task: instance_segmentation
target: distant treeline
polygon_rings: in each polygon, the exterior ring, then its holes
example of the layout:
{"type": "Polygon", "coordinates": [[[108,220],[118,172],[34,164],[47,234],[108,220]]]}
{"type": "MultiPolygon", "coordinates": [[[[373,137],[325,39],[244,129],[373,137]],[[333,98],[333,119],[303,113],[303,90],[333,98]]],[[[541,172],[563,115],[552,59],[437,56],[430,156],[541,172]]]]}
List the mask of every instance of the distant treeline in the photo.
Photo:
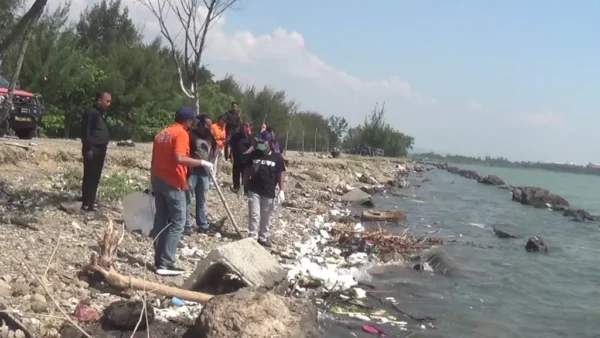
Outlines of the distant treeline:
{"type": "Polygon", "coordinates": [[[429,153],[423,153],[411,155],[415,158],[425,162],[429,161],[436,162],[443,162],[459,164],[467,164],[488,166],[495,167],[518,168],[533,169],[539,169],[558,172],[564,172],[582,174],[600,175],[600,167],[595,167],[591,165],[585,166],[568,164],[550,163],[539,162],[513,161],[500,157],[495,158],[487,156],[485,158],[464,156],[460,155],[441,155],[431,152],[429,153]]]}

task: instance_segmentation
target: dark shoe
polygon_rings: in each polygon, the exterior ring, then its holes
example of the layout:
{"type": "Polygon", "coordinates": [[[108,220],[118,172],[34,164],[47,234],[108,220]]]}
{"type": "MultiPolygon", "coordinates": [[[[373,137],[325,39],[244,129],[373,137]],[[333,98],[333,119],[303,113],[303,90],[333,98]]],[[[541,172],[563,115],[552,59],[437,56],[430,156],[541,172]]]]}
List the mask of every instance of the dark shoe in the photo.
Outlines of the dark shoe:
{"type": "Polygon", "coordinates": [[[269,240],[262,240],[260,239],[256,241],[262,246],[266,248],[271,248],[271,244],[269,240]]]}
{"type": "Polygon", "coordinates": [[[182,234],[184,236],[188,236],[192,235],[192,231],[191,228],[185,228],[182,234]]]}
{"type": "Polygon", "coordinates": [[[88,206],[82,205],[81,209],[82,211],[87,213],[94,212],[97,210],[93,207],[95,206],[88,206]]]}
{"type": "Polygon", "coordinates": [[[177,276],[181,275],[185,272],[183,269],[173,266],[157,266],[155,272],[157,275],[164,276],[177,276]]]}
{"type": "Polygon", "coordinates": [[[215,234],[217,232],[211,227],[203,228],[199,227],[197,228],[198,233],[205,234],[211,236],[215,234]]]}

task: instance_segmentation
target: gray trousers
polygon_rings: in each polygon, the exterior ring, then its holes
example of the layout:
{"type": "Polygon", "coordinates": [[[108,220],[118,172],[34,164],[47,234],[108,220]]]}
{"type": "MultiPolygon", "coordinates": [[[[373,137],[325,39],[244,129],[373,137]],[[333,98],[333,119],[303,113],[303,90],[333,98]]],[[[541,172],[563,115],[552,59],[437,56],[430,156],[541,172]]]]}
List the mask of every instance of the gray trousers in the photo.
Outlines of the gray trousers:
{"type": "Polygon", "coordinates": [[[185,191],[174,188],[159,178],[153,176],[152,181],[152,189],[155,195],[155,205],[156,211],[154,219],[153,228],[151,232],[151,237],[158,236],[155,241],[155,265],[158,267],[169,267],[174,264],[176,257],[176,252],[178,244],[186,222],[187,205],[185,191]]]}
{"type": "Polygon", "coordinates": [[[262,196],[250,191],[248,197],[249,221],[249,237],[250,237],[264,241],[268,240],[269,236],[269,223],[270,217],[274,209],[274,199],[262,196]]]}

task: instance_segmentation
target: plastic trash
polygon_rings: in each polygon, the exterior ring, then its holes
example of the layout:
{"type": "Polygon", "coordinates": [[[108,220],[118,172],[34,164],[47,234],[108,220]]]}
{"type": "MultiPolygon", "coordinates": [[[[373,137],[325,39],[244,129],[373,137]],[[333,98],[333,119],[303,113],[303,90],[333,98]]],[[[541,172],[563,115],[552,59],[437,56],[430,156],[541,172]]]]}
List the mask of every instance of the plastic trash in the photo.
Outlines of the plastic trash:
{"type": "Polygon", "coordinates": [[[141,231],[144,236],[148,236],[153,226],[155,212],[154,207],[154,198],[151,193],[135,192],[123,197],[123,220],[124,218],[126,228],[131,231],[137,230],[141,231]]]}
{"type": "Polygon", "coordinates": [[[378,335],[380,337],[386,337],[386,333],[376,327],[371,325],[366,325],[362,328],[364,332],[365,332],[378,335]]]}
{"type": "Polygon", "coordinates": [[[180,307],[185,305],[183,301],[176,297],[173,297],[171,300],[171,304],[176,307],[180,307]]]}

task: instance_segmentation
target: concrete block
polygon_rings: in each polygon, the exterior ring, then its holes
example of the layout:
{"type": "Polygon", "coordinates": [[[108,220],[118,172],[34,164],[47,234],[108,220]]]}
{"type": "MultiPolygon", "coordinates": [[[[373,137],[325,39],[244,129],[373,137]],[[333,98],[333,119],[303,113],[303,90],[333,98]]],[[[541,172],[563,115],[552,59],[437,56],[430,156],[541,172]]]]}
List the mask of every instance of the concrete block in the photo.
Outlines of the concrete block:
{"type": "Polygon", "coordinates": [[[276,285],[285,278],[286,274],[285,270],[272,255],[252,238],[247,238],[218,247],[210,252],[204,260],[200,262],[194,271],[184,284],[182,288],[190,290],[199,290],[216,278],[222,277],[225,273],[230,272],[236,274],[248,287],[263,287],[269,289],[276,285]]]}

